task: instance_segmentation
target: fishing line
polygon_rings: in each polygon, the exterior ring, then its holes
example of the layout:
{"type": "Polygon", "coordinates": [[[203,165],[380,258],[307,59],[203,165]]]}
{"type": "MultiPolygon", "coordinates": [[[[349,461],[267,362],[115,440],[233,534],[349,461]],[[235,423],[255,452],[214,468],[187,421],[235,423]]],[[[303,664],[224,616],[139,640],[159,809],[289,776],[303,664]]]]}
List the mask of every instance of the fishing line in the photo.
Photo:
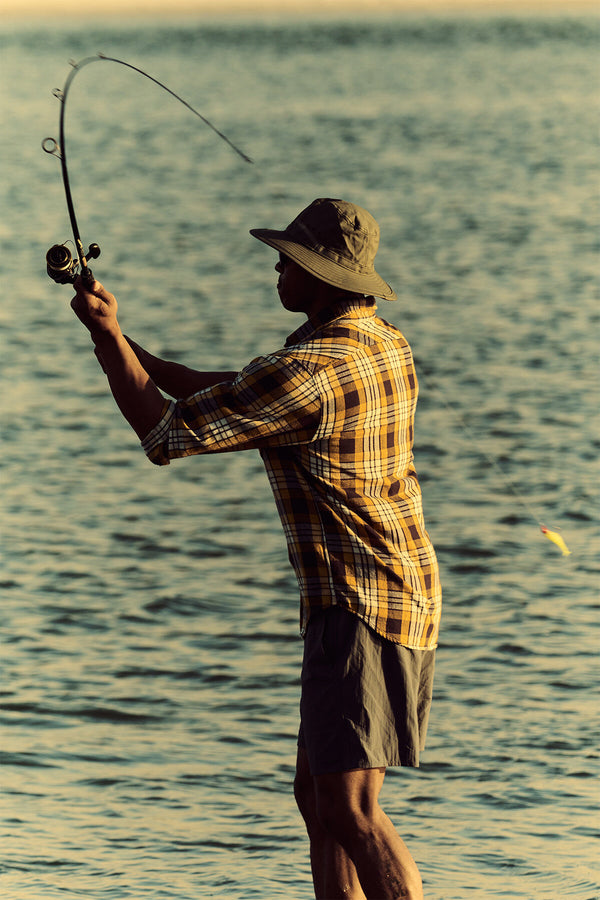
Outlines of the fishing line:
{"type": "Polygon", "coordinates": [[[564,557],[571,554],[562,536],[559,532],[549,529],[541,520],[532,507],[526,500],[524,496],[507,477],[500,467],[498,463],[483,447],[476,439],[460,414],[445,398],[441,390],[430,384],[420,376],[419,381],[424,382],[424,386],[428,392],[436,395],[448,412],[452,414],[461,429],[471,441],[471,445],[479,451],[494,471],[498,479],[513,496],[517,502],[529,516],[538,524],[543,535],[560,549],[564,557]]]}
{"type": "Polygon", "coordinates": [[[55,281],[62,284],[73,283],[78,273],[78,267],[81,267],[81,277],[90,283],[94,278],[87,264],[88,258],[95,259],[100,255],[100,247],[94,243],[84,252],[74,208],[68,173],[64,127],[66,103],[71,84],[77,74],[84,66],[101,61],[117,63],[134,71],[153,82],[181,103],[224,141],[248,164],[253,161],[202,114],[162,82],[140,68],[125,61],[99,53],[95,56],[87,57],[78,62],[70,61],[72,68],[65,82],[63,89],[57,89],[52,92],[61,103],[59,123],[59,141],[49,136],[42,141],[42,149],[60,160],[63,181],[69,217],[73,234],[78,261],[74,259],[66,243],[54,245],[46,254],[47,273],[55,281]]]}

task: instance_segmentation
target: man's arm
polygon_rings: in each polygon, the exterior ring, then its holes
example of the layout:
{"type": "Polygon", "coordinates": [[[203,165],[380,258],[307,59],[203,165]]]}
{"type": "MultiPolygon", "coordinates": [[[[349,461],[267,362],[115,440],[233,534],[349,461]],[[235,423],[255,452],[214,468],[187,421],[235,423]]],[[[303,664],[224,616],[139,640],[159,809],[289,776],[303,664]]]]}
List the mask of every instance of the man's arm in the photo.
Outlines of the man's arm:
{"type": "Polygon", "coordinates": [[[119,408],[140,439],[144,438],[160,420],[165,406],[165,399],[142,365],[121,331],[117,318],[117,302],[114,296],[108,292],[97,281],[88,286],[79,278],[75,283],[76,294],[71,301],[71,305],[77,316],[88,329],[96,348],[96,353],[108,378],[110,388],[119,408]]]}
{"type": "Polygon", "coordinates": [[[152,355],[129,337],[125,336],[128,342],[135,353],[142,366],[151,377],[155,384],[175,399],[186,399],[201,390],[226,381],[233,381],[238,373],[233,371],[201,372],[177,363],[164,360],[152,355]]]}

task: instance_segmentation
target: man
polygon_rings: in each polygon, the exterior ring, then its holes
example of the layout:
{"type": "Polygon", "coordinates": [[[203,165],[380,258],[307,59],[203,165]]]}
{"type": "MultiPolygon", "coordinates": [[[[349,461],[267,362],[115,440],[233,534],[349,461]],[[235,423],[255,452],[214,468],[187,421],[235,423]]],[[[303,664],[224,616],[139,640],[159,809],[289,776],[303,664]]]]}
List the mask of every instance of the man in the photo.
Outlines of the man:
{"type": "Polygon", "coordinates": [[[288,339],[282,350],[254,360],[240,372],[200,372],[156,358],[122,335],[116,318],[117,300],[96,283],[89,287],[78,281],[72,307],[90,332],[116,401],[153,462],[162,466],[178,456],[257,448],[264,460],[301,590],[301,630],[305,640],[295,796],[308,830],[315,893],[317,900],[423,898],[421,879],[414,860],[377,802],[387,765],[418,765],[427,727],[441,601],[436,558],[423,522],[420,490],[412,458],[413,420],[418,387],[410,348],[400,332],[376,316],[375,296],[393,300],[397,296],[373,268],[380,228],[368,211],[342,200],[316,199],[283,231],[256,229],[250,233],[279,252],[277,288],[284,308],[309,318],[288,339]],[[178,400],[165,400],[160,388],[178,400]]]}

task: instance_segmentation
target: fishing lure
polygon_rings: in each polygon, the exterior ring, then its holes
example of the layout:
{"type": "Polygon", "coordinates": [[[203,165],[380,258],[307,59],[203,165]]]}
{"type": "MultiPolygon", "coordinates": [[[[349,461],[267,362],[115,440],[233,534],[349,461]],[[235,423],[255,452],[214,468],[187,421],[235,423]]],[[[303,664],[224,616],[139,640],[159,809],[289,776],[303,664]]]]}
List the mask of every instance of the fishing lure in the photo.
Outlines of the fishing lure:
{"type": "Polygon", "coordinates": [[[441,391],[436,387],[427,383],[422,373],[420,379],[421,383],[426,385],[426,389],[433,394],[437,394],[440,400],[447,410],[454,418],[461,429],[469,438],[472,446],[478,446],[479,451],[486,459],[490,466],[494,471],[499,481],[503,483],[507,491],[511,493],[515,500],[532,519],[537,522],[543,535],[560,549],[564,556],[570,556],[571,552],[561,534],[546,527],[541,521],[529,504],[522,493],[518,491],[511,481],[507,478],[495,459],[480,445],[459,412],[447,401],[441,391]]]}
{"type": "Polygon", "coordinates": [[[543,534],[551,541],[559,547],[563,555],[567,557],[571,553],[562,537],[559,533],[552,531],[542,524],[540,524],[540,528],[543,534]]]}
{"type": "Polygon", "coordinates": [[[100,254],[100,246],[94,242],[90,244],[88,250],[84,252],[74,208],[68,174],[65,144],[64,125],[66,103],[70,86],[77,73],[85,66],[91,63],[101,61],[113,62],[133,70],[145,77],[170,94],[200,119],[234,150],[245,162],[252,163],[251,159],[236,146],[225,134],[220,131],[205,117],[181,97],[160,81],[141,69],[125,61],[99,53],[95,56],[88,57],[77,62],[71,61],[72,70],[69,74],[62,90],[56,89],[53,93],[61,103],[59,126],[59,141],[49,136],[42,141],[42,149],[60,160],[67,205],[77,256],[76,261],[66,243],[53,245],[46,254],[47,273],[55,282],[63,284],[73,283],[79,273],[86,282],[92,282],[93,276],[88,264],[88,259],[96,259],[100,254]]]}

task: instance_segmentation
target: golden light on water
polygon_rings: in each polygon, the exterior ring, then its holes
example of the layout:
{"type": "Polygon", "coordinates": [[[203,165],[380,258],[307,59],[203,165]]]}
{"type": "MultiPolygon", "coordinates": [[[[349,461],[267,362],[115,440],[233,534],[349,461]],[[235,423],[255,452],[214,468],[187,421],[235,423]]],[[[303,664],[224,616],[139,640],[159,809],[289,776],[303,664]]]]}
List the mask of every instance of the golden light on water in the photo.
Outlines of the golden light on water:
{"type": "MultiPolygon", "coordinates": [[[[60,14],[83,17],[120,15],[127,16],[162,16],[185,15],[213,16],[234,15],[335,15],[365,14],[365,0],[286,0],[285,5],[279,0],[177,0],[166,5],[162,0],[90,0],[84,4],[73,0],[64,0],[60,6],[60,14]]],[[[432,14],[503,14],[509,12],[515,14],[555,14],[600,13],[600,7],[596,0],[369,0],[368,17],[381,13],[432,14]]],[[[0,0],[0,14],[13,17],[56,15],[56,3],[52,0],[0,0]]]]}

